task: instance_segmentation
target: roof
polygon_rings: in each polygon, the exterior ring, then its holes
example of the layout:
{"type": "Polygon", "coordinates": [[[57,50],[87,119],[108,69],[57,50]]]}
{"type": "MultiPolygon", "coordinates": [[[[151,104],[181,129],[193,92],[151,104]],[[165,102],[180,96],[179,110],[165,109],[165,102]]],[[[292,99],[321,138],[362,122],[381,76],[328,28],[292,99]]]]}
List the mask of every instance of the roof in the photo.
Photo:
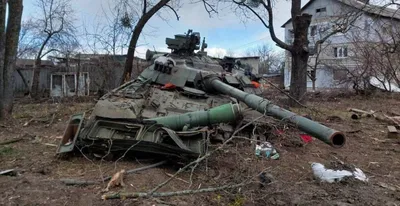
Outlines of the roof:
{"type": "MultiPolygon", "coordinates": [[[[17,59],[16,64],[18,66],[31,66],[35,65],[35,59],[17,59]]],[[[41,60],[41,66],[54,66],[53,62],[52,62],[48,60],[41,60]]]]}
{"type": "Polygon", "coordinates": [[[238,59],[258,59],[261,57],[259,56],[252,56],[238,57],[232,57],[226,56],[227,58],[238,59]]]}
{"type": "MultiPolygon", "coordinates": [[[[370,14],[371,14],[388,18],[400,19],[400,12],[397,12],[397,10],[386,7],[383,7],[366,3],[356,0],[335,0],[342,3],[346,5],[357,9],[362,10],[370,14]]],[[[309,2],[304,5],[301,9],[301,11],[302,11],[312,4],[315,0],[310,0],[309,2]]],[[[285,27],[285,25],[291,21],[291,18],[285,22],[281,27],[285,27]]]]}

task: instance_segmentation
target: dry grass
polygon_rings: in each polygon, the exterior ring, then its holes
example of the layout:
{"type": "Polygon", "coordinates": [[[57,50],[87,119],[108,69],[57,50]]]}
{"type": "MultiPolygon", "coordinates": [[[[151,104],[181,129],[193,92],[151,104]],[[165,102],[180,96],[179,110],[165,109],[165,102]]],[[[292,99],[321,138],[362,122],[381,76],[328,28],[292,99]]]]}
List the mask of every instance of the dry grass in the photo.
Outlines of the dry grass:
{"type": "MultiPolygon", "coordinates": [[[[44,143],[58,144],[57,136],[62,135],[69,117],[74,113],[88,110],[93,106],[93,102],[67,103],[58,104],[48,103],[25,103],[15,105],[14,122],[3,122],[8,128],[0,128],[0,139],[9,139],[24,136],[27,140],[0,147],[0,169],[17,168],[22,175],[16,177],[0,176],[0,200],[3,204],[78,205],[117,205],[122,204],[149,205],[161,203],[175,205],[341,205],[349,204],[362,205],[373,205],[400,204],[400,191],[393,191],[378,185],[382,182],[393,185],[400,185],[400,155],[399,142],[386,140],[386,124],[370,118],[351,120],[346,108],[353,107],[366,110],[376,110],[400,112],[400,104],[397,96],[389,96],[367,97],[352,96],[350,97],[325,97],[310,101],[308,105],[311,109],[291,109],[300,114],[307,114],[326,125],[346,132],[348,142],[342,149],[334,149],[316,139],[308,144],[299,144],[299,131],[291,128],[283,137],[273,137],[269,139],[278,150],[281,156],[279,160],[274,160],[256,157],[252,145],[246,140],[239,140],[218,152],[205,163],[200,164],[194,172],[192,189],[236,183],[256,175],[265,169],[272,178],[270,184],[260,189],[257,183],[240,189],[205,194],[145,200],[100,200],[101,192],[105,184],[93,185],[85,187],[68,187],[59,182],[59,178],[71,178],[91,180],[98,179],[101,171],[104,175],[111,175],[118,170],[137,168],[150,163],[146,160],[121,161],[116,165],[111,161],[90,161],[80,155],[63,161],[54,157],[55,147],[44,145],[44,143]],[[317,182],[313,179],[309,162],[314,161],[333,166],[338,160],[361,168],[370,178],[370,183],[350,182],[329,184],[317,182]],[[52,126],[46,127],[47,123],[35,122],[24,127],[25,123],[33,118],[51,118],[52,114],[57,114],[52,126]],[[328,116],[339,116],[341,120],[327,122],[328,116]]],[[[166,173],[174,174],[182,165],[173,164],[160,167],[128,176],[126,180],[127,187],[112,189],[116,191],[145,192],[169,178],[166,173]]],[[[174,180],[160,191],[172,191],[188,189],[189,185],[179,180],[174,180]]],[[[179,175],[182,180],[190,181],[191,169],[179,175]]]]}

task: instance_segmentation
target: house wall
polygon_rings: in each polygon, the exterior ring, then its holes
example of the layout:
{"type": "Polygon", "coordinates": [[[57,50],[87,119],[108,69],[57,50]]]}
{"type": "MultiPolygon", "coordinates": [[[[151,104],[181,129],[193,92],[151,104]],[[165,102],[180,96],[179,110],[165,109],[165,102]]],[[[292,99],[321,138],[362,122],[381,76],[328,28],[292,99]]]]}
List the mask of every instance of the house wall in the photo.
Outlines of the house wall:
{"type": "Polygon", "coordinates": [[[247,64],[251,65],[253,69],[252,73],[254,74],[258,74],[259,72],[259,62],[260,62],[259,58],[238,58],[243,64],[247,64]]]}
{"type": "MultiPolygon", "coordinates": [[[[93,65],[87,64],[89,65],[81,65],[80,72],[89,72],[90,87],[90,91],[94,92],[98,91],[103,83],[105,92],[106,92],[120,86],[118,85],[123,73],[123,65],[93,65]]],[[[49,94],[50,86],[50,82],[51,74],[59,72],[78,72],[76,67],[69,68],[65,67],[49,67],[47,68],[43,68],[40,70],[39,89],[40,91],[45,93],[46,95],[49,94]]],[[[13,76],[14,92],[17,96],[27,91],[26,87],[17,71],[14,71],[13,76]]],[[[29,86],[31,85],[33,72],[33,68],[19,68],[22,74],[26,80],[29,86]]],[[[133,67],[139,66],[142,70],[146,65],[142,64],[136,65],[133,67]]],[[[133,69],[136,70],[136,68],[133,69]]]]}
{"type": "MultiPolygon", "coordinates": [[[[395,26],[392,20],[385,18],[378,18],[366,13],[361,13],[353,8],[334,0],[315,0],[312,4],[305,8],[303,12],[313,15],[308,34],[310,43],[309,46],[311,51],[314,50],[315,43],[320,39],[332,32],[332,27],[338,19],[344,19],[343,16],[351,14],[353,15],[357,14],[361,15],[353,22],[353,26],[345,33],[338,33],[330,37],[325,43],[321,45],[321,51],[318,55],[318,61],[316,61],[317,54],[310,56],[308,65],[312,66],[318,63],[316,74],[316,88],[340,88],[347,87],[350,85],[340,84],[338,80],[333,76],[338,77],[342,71],[336,71],[323,65],[332,65],[338,70],[345,68],[350,70],[357,67],[357,62],[353,54],[357,52],[353,44],[356,38],[365,41],[369,41],[373,42],[380,41],[380,37],[376,31],[381,32],[383,27],[388,27],[392,30],[395,26]],[[347,47],[347,57],[335,57],[334,48],[338,48],[343,47],[347,47]],[[321,13],[317,13],[316,9],[326,7],[326,12],[321,13]],[[312,33],[313,26],[316,32],[312,33]],[[326,31],[320,29],[326,28],[326,31]]],[[[285,88],[289,88],[290,83],[291,61],[291,54],[286,51],[284,74],[284,82],[285,88]]],[[[292,28],[292,22],[285,24],[285,42],[292,43],[293,39],[290,31],[292,28]]],[[[307,87],[311,89],[312,83],[308,77],[307,87]]],[[[386,36],[385,39],[389,40],[390,38],[386,36]]],[[[396,23],[398,28],[398,21],[396,23]]]]}

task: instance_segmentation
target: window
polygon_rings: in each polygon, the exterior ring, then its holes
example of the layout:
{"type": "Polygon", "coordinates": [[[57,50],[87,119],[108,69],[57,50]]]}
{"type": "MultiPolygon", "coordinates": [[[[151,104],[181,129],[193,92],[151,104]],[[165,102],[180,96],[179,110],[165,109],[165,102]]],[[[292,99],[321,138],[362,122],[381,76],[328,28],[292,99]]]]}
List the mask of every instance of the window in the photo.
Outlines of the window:
{"type": "Polygon", "coordinates": [[[326,12],[326,7],[322,7],[324,8],[320,8],[316,9],[316,13],[325,12],[326,12]]]}
{"type": "Polygon", "coordinates": [[[347,47],[336,47],[332,48],[334,49],[334,57],[339,58],[343,58],[348,56],[348,54],[347,47]]]}
{"type": "Polygon", "coordinates": [[[307,73],[307,80],[310,81],[317,79],[316,78],[316,72],[313,68],[312,70],[308,70],[307,73]]]}
{"type": "Polygon", "coordinates": [[[316,35],[317,27],[318,26],[311,26],[311,31],[310,32],[311,36],[315,36],[316,35]]]}

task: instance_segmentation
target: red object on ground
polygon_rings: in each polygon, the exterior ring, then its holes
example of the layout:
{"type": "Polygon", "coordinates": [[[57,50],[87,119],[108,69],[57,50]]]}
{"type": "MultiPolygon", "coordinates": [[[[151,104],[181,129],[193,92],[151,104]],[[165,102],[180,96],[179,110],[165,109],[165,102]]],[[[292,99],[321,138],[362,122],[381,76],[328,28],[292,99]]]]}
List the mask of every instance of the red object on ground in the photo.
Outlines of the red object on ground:
{"type": "Polygon", "coordinates": [[[177,87],[173,84],[171,83],[167,83],[162,87],[160,88],[165,89],[173,89],[177,87]]]}
{"type": "Polygon", "coordinates": [[[276,130],[276,134],[280,135],[284,133],[284,131],[282,130],[276,130]]]}
{"type": "Polygon", "coordinates": [[[312,141],[312,137],[310,135],[304,134],[300,134],[301,139],[306,143],[311,142],[312,141]]]}
{"type": "Polygon", "coordinates": [[[259,83],[255,81],[251,81],[251,82],[254,86],[255,88],[259,88],[260,87],[260,83],[259,83]]]}

